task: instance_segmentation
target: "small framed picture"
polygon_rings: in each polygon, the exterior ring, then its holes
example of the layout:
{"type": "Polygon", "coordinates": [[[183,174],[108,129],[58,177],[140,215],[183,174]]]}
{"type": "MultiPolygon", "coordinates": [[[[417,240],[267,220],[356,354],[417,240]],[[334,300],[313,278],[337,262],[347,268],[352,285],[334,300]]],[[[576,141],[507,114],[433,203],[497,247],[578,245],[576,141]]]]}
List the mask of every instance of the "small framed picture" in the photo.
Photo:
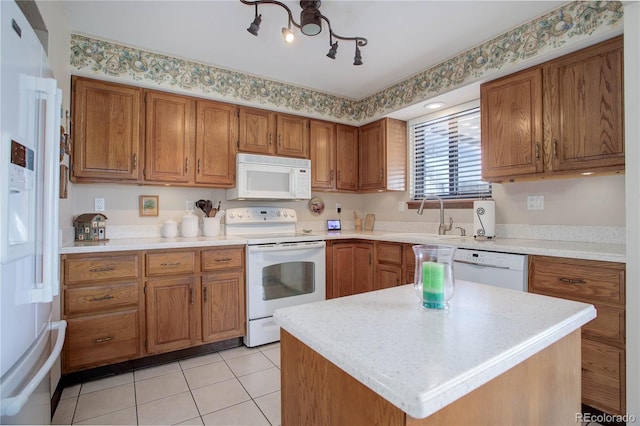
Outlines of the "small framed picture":
{"type": "Polygon", "coordinates": [[[155,195],[139,195],[139,217],[152,216],[159,216],[159,196],[155,195]]]}
{"type": "Polygon", "coordinates": [[[341,224],[340,220],[327,220],[327,230],[330,231],[340,231],[341,229],[341,224]]]}

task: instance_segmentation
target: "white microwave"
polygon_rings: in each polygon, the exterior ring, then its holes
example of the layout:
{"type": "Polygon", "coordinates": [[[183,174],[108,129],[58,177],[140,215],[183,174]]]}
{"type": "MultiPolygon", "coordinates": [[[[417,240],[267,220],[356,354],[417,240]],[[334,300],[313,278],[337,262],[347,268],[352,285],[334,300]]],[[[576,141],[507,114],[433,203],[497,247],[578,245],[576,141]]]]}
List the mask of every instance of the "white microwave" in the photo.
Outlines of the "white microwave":
{"type": "Polygon", "coordinates": [[[236,159],[236,187],[226,191],[226,200],[302,200],[311,198],[311,160],[305,159],[247,154],[237,154],[236,159]]]}

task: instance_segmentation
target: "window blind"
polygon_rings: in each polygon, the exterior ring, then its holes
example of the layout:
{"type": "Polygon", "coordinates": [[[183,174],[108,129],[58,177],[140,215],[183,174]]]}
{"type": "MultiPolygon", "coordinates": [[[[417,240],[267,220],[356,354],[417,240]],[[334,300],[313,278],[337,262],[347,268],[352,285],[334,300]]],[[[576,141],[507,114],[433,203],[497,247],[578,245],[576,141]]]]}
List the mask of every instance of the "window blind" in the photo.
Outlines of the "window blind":
{"type": "Polygon", "coordinates": [[[420,200],[429,195],[437,195],[444,199],[471,199],[491,196],[491,184],[481,180],[480,123],[480,107],[470,109],[430,120],[413,124],[410,129],[413,149],[412,168],[412,180],[411,197],[415,200],[420,200]]]}

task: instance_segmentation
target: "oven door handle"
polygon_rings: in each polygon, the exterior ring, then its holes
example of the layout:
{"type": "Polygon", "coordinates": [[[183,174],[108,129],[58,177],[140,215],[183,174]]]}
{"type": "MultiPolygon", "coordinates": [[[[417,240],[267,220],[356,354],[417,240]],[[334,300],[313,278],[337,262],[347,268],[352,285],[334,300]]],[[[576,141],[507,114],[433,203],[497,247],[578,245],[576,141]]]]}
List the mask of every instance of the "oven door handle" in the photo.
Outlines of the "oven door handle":
{"type": "Polygon", "coordinates": [[[280,243],[269,244],[250,246],[246,247],[249,253],[254,252],[271,252],[293,250],[311,249],[318,248],[324,248],[326,245],[324,241],[315,241],[311,242],[280,243]]]}

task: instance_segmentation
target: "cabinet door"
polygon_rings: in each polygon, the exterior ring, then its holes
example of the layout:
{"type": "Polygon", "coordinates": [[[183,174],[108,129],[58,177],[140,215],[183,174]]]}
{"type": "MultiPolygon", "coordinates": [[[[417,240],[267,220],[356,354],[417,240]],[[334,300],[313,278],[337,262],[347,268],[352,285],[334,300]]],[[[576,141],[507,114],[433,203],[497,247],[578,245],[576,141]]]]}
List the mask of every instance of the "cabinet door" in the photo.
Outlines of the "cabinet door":
{"type": "Polygon", "coordinates": [[[373,245],[369,243],[335,243],[333,247],[332,259],[333,267],[332,271],[333,297],[340,297],[374,290],[373,273],[373,245]]]}
{"type": "Polygon", "coordinates": [[[274,142],[276,123],[276,114],[270,111],[248,108],[239,108],[239,135],[238,150],[242,152],[262,154],[270,154],[275,152],[274,142]]]}
{"type": "Polygon", "coordinates": [[[196,107],[197,111],[196,122],[196,169],[195,182],[201,184],[207,184],[217,187],[233,187],[235,183],[235,173],[237,130],[237,108],[232,105],[214,102],[198,101],[196,107]]]}
{"type": "Polygon", "coordinates": [[[187,183],[193,181],[193,170],[195,166],[191,157],[193,117],[192,113],[193,107],[191,99],[183,96],[149,91],[145,94],[146,110],[146,157],[145,180],[150,181],[170,183],[187,183]]]}
{"type": "Polygon", "coordinates": [[[203,342],[210,342],[244,336],[246,328],[245,319],[244,273],[240,271],[219,273],[202,276],[202,336],[203,342]]]}
{"type": "Polygon", "coordinates": [[[167,280],[149,280],[145,286],[146,300],[146,309],[147,349],[148,353],[160,353],[188,347],[195,343],[195,335],[197,330],[195,326],[197,319],[196,312],[199,308],[199,289],[195,284],[195,278],[191,277],[167,280]]]}
{"type": "Polygon", "coordinates": [[[383,120],[380,120],[360,128],[359,137],[360,141],[359,160],[359,190],[384,190],[385,177],[384,172],[385,155],[384,146],[385,124],[383,120]]]}
{"type": "Polygon", "coordinates": [[[358,159],[358,128],[339,124],[336,127],[336,147],[335,151],[337,176],[337,180],[335,186],[338,191],[358,191],[358,172],[359,168],[358,159]]]}
{"type": "Polygon", "coordinates": [[[71,159],[71,179],[75,182],[126,181],[136,181],[140,179],[141,160],[140,156],[141,136],[141,89],[110,83],[91,80],[73,76],[73,155],[71,159]]]}
{"type": "Polygon", "coordinates": [[[482,172],[483,179],[487,179],[543,172],[542,98],[542,68],[533,68],[481,85],[481,138],[482,172]]]}
{"type": "Polygon", "coordinates": [[[402,281],[402,267],[397,265],[381,264],[376,265],[375,283],[374,288],[375,290],[393,287],[396,286],[401,285],[402,281]]]}
{"type": "Polygon", "coordinates": [[[586,339],[582,339],[582,402],[590,406],[611,414],[624,414],[626,410],[625,391],[625,354],[624,350],[586,339]]]}
{"type": "Polygon", "coordinates": [[[311,120],[310,125],[310,141],[309,139],[312,178],[311,182],[312,190],[332,190],[336,188],[335,181],[335,155],[335,124],[328,122],[316,120],[311,120]]]}
{"type": "Polygon", "coordinates": [[[276,153],[281,156],[309,158],[309,119],[303,117],[277,114],[277,142],[276,153]]]}
{"type": "Polygon", "coordinates": [[[552,62],[545,68],[545,105],[549,105],[545,110],[545,125],[549,120],[551,131],[551,156],[550,160],[554,170],[596,170],[601,167],[617,166],[624,168],[623,54],[623,39],[619,37],[612,40],[585,49],[552,62]]]}

